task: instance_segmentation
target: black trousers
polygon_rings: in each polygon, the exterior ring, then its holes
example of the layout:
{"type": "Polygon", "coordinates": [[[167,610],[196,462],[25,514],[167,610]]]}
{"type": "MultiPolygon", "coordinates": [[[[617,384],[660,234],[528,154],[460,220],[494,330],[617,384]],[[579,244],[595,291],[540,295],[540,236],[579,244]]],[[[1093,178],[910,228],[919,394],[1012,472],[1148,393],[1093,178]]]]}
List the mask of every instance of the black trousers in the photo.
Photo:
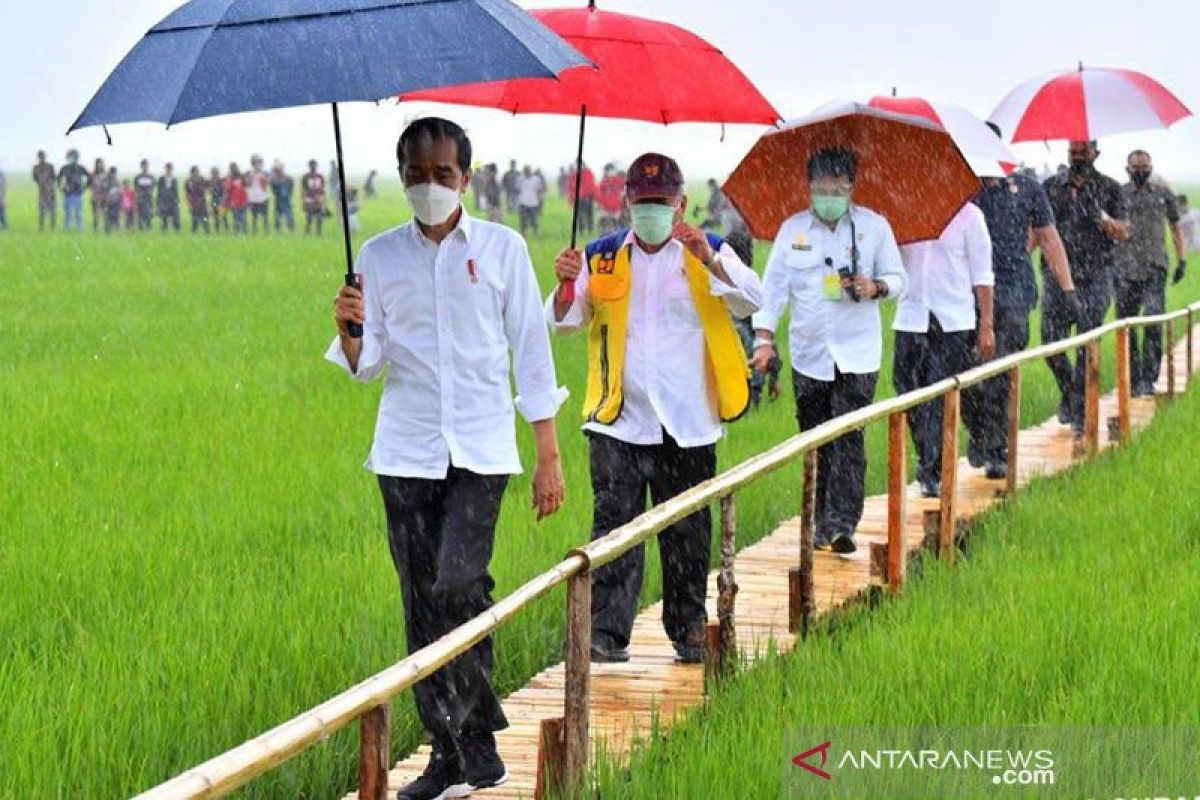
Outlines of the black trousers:
{"type": "MultiPolygon", "coordinates": [[[[480,475],[451,466],[445,479],[435,480],[378,476],[387,517],[390,552],[400,580],[408,649],[411,654],[491,607],[494,581],[488,570],[492,554],[496,521],[508,475],[480,475]]],[[[503,729],[509,725],[489,681],[493,664],[491,636],[413,687],[419,717],[433,740],[447,746],[460,737],[503,729]]]]}
{"type": "MultiPolygon", "coordinates": [[[[818,450],[814,511],[814,543],[828,541],[842,533],[853,534],[863,514],[866,459],[863,432],[859,430],[843,435],[818,450]]],[[[793,370],[793,381],[798,427],[803,432],[836,417],[869,405],[873,400],[878,376],[877,372],[861,374],[843,373],[835,368],[834,381],[824,381],[809,377],[793,370]]]]}
{"type": "MultiPolygon", "coordinates": [[[[900,331],[895,333],[894,350],[893,383],[898,395],[927,386],[970,368],[973,363],[972,349],[975,335],[973,330],[952,332],[944,331],[935,317],[931,314],[927,333],[900,331]]],[[[918,463],[917,474],[919,480],[936,482],[940,477],[942,455],[943,399],[939,397],[912,408],[908,413],[909,425],[916,450],[918,463]]]]}
{"type": "MultiPolygon", "coordinates": [[[[1137,280],[1119,280],[1117,284],[1116,299],[1117,316],[1121,318],[1143,315],[1154,315],[1163,313],[1165,309],[1165,292],[1166,270],[1156,270],[1153,277],[1137,280]]],[[[1131,378],[1134,385],[1152,386],[1159,374],[1162,356],[1162,329],[1156,325],[1141,330],[1132,327],[1129,332],[1131,378]]]]}
{"type": "MultiPolygon", "coordinates": [[[[963,420],[970,436],[970,453],[984,462],[1006,463],[1008,448],[1007,403],[1010,387],[1010,377],[1007,373],[966,388],[963,393],[963,420]]],[[[996,357],[1000,358],[1022,351],[1027,347],[1030,335],[1029,311],[1021,307],[995,306],[994,311],[994,329],[996,344],[996,357]]]]}
{"type": "MultiPolygon", "coordinates": [[[[1101,277],[1093,283],[1076,283],[1076,293],[1081,307],[1079,319],[1073,319],[1061,291],[1052,281],[1045,284],[1041,325],[1041,336],[1044,343],[1061,340],[1075,334],[1086,332],[1100,326],[1103,322],[1112,298],[1111,281],[1101,277]]],[[[1045,360],[1054,375],[1071,424],[1077,427],[1083,425],[1086,358],[1084,348],[1078,348],[1073,365],[1067,353],[1049,357],[1045,360]]]]}
{"type": "MultiPolygon", "coordinates": [[[[716,475],[716,445],[682,448],[664,430],[664,442],[659,445],[635,445],[589,431],[589,454],[594,503],[593,541],[645,512],[647,489],[655,506],[716,475]]],[[[670,526],[657,537],[663,573],[663,625],[673,643],[703,644],[707,620],[705,601],[711,546],[711,516],[707,507],[670,526]]],[[[595,647],[608,650],[628,647],[644,574],[644,546],[640,546],[592,572],[592,636],[595,647]]]]}

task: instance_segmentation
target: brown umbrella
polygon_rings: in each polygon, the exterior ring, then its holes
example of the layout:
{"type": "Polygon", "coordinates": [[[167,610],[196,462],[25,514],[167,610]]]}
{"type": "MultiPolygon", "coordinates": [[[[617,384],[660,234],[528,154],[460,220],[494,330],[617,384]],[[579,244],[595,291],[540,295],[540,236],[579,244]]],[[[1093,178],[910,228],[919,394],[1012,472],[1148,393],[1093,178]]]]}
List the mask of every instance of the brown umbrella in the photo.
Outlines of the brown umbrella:
{"type": "Polygon", "coordinates": [[[773,239],[786,218],[811,205],[806,167],[810,155],[826,147],[844,147],[857,153],[858,165],[854,201],[887,217],[900,244],[936,238],[962,206],[980,189],[980,183],[947,131],[919,117],[890,112],[855,103],[839,103],[823,107],[814,114],[790,122],[762,136],[730,176],[722,189],[758,239],[773,239]]]}

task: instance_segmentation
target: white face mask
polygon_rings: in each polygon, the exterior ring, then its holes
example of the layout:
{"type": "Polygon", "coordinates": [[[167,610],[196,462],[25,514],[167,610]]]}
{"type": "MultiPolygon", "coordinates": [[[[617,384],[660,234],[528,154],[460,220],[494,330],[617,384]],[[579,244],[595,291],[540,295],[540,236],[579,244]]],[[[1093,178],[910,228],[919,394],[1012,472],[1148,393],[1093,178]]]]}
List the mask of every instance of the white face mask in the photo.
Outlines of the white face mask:
{"type": "Polygon", "coordinates": [[[446,222],[458,207],[460,202],[460,193],[443,185],[431,183],[424,183],[404,188],[405,194],[418,221],[427,226],[435,226],[446,222]]]}

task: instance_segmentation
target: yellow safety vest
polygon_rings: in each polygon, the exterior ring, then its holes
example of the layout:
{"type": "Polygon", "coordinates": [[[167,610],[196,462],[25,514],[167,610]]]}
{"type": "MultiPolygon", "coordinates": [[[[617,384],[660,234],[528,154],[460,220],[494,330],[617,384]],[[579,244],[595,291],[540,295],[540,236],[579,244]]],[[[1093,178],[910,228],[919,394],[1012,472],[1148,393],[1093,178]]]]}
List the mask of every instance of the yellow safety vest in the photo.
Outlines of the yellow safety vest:
{"type": "MultiPolygon", "coordinates": [[[[588,290],[592,301],[593,313],[588,339],[588,379],[583,411],[585,421],[612,424],[620,414],[623,402],[622,387],[632,275],[629,244],[623,244],[615,252],[599,250],[589,260],[588,290]]],[[[749,369],[743,345],[724,300],[711,294],[708,271],[686,247],[684,257],[687,280],[702,328],[706,346],[706,371],[709,385],[715,387],[720,420],[730,422],[741,416],[749,406],[749,369]]]]}

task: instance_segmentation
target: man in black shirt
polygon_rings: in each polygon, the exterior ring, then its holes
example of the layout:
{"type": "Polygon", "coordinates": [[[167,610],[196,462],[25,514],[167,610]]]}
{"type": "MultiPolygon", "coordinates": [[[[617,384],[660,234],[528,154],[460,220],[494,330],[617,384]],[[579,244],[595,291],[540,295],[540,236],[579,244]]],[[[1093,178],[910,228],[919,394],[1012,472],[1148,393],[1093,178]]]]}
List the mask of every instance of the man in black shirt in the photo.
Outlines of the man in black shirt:
{"type": "Polygon", "coordinates": [[[154,207],[154,192],[156,185],[156,180],[149,172],[147,159],[143,159],[140,163],[141,170],[134,180],[137,215],[137,230],[149,230],[152,225],[152,219],[154,207]]]}
{"type": "MultiPolygon", "coordinates": [[[[1040,183],[1024,174],[1015,172],[1007,177],[984,176],[981,180],[983,187],[974,201],[984,214],[992,244],[994,282],[993,317],[997,359],[1024,350],[1029,341],[1029,314],[1037,306],[1038,292],[1030,252],[1030,244],[1042,250],[1060,294],[1069,308],[1077,305],[1070,269],[1048,197],[1040,183]]],[[[970,434],[969,459],[973,466],[985,468],[988,479],[1003,479],[1007,473],[1007,432],[1006,418],[1009,376],[1002,375],[965,390],[963,401],[964,422],[970,434]]],[[[998,137],[1001,131],[993,127],[998,137]]]]}
{"type": "Polygon", "coordinates": [[[173,164],[168,162],[164,167],[164,173],[157,181],[157,208],[161,223],[161,230],[165,232],[169,226],[176,232],[181,231],[179,182],[173,171],[173,164]]]}
{"type": "MultiPolygon", "coordinates": [[[[1119,183],[1096,170],[1094,162],[1099,153],[1095,140],[1069,142],[1069,167],[1066,177],[1049,177],[1044,185],[1069,262],[1078,300],[1075,309],[1052,280],[1044,280],[1044,298],[1041,330],[1043,343],[1057,341],[1076,333],[1083,333],[1101,325],[1113,296],[1114,247],[1129,236],[1126,204],[1119,183]]],[[[1085,351],[1080,347],[1074,365],[1065,353],[1047,359],[1062,396],[1058,414],[1060,422],[1071,425],[1076,434],[1083,433],[1084,411],[1085,351]]],[[[1044,278],[1049,269],[1044,253],[1042,263],[1044,278]]]]}
{"type": "Polygon", "coordinates": [[[37,161],[32,170],[32,178],[38,188],[38,228],[40,232],[48,219],[51,231],[55,228],[57,216],[56,207],[57,172],[53,164],[47,161],[45,152],[40,149],[37,153],[37,161]]]}

